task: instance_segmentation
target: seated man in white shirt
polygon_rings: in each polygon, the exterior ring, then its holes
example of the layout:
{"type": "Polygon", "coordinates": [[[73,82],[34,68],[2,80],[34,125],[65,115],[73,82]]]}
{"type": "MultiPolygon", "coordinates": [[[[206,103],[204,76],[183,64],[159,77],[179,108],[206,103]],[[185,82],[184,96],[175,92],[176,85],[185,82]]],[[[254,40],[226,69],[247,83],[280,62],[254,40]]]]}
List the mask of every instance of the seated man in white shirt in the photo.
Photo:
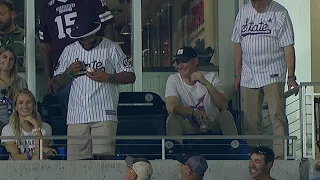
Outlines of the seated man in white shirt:
{"type": "MultiPolygon", "coordinates": [[[[174,63],[177,68],[178,73],[170,75],[167,81],[166,86],[165,94],[166,108],[169,114],[170,114],[167,119],[167,135],[176,136],[193,133],[206,132],[209,130],[215,132],[221,132],[225,135],[236,135],[238,134],[234,120],[233,115],[227,110],[228,106],[228,100],[224,94],[222,85],[219,80],[216,73],[210,72],[201,72],[197,70],[198,60],[196,51],[190,47],[184,47],[179,49],[174,60],[174,63]]],[[[179,140],[180,144],[183,141],[179,140]]]]}

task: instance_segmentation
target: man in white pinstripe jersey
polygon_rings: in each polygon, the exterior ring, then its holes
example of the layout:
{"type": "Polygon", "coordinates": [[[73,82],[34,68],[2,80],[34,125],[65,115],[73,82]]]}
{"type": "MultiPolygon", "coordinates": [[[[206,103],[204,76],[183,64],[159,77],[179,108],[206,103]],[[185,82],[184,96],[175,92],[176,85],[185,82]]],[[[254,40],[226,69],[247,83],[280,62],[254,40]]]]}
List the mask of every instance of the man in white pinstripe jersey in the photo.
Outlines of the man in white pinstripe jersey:
{"type": "MultiPolygon", "coordinates": [[[[283,6],[276,2],[271,0],[253,0],[241,7],[237,15],[232,36],[232,40],[235,44],[235,76],[234,84],[236,89],[241,91],[243,101],[245,125],[245,134],[250,135],[259,135],[263,133],[261,125],[261,108],[263,101],[264,95],[268,104],[270,117],[272,122],[274,135],[280,136],[284,136],[288,135],[288,124],[285,112],[284,84],[287,80],[288,90],[297,86],[295,72],[295,62],[294,35],[292,23],[287,10],[283,6]],[[288,76],[286,81],[286,73],[288,70],[288,76]]],[[[277,159],[283,158],[283,140],[274,140],[273,146],[277,159]]],[[[252,141],[250,144],[256,142],[252,141]]]]}
{"type": "MultiPolygon", "coordinates": [[[[133,72],[132,61],[128,59],[121,49],[117,44],[106,38],[101,37],[96,34],[101,27],[101,23],[96,23],[92,14],[88,10],[88,13],[82,13],[84,16],[76,20],[76,28],[71,31],[70,37],[78,40],[67,46],[63,51],[59,59],[58,64],[54,72],[53,85],[55,91],[62,89],[71,83],[70,97],[69,99],[67,116],[68,132],[68,136],[115,136],[117,129],[117,109],[119,94],[119,84],[133,83],[135,80],[135,75],[133,72]]],[[[79,140],[74,139],[68,139],[68,144],[67,148],[68,156],[68,160],[83,159],[91,158],[98,155],[98,159],[104,159],[108,158],[115,153],[115,141],[111,139],[79,140]]]]}

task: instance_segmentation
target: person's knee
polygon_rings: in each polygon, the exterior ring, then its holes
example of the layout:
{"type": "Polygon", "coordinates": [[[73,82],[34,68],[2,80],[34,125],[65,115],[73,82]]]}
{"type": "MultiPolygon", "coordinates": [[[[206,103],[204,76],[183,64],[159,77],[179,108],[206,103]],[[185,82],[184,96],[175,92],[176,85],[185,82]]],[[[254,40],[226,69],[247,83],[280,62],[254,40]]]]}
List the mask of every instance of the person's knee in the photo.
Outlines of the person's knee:
{"type": "Polygon", "coordinates": [[[180,115],[174,114],[170,114],[167,119],[166,124],[166,134],[169,135],[179,135],[181,132],[183,127],[182,126],[182,122],[184,119],[184,117],[180,115]]]}
{"type": "Polygon", "coordinates": [[[166,123],[167,127],[179,125],[181,125],[181,121],[183,120],[183,116],[176,114],[170,114],[167,118],[167,119],[166,123]]]}

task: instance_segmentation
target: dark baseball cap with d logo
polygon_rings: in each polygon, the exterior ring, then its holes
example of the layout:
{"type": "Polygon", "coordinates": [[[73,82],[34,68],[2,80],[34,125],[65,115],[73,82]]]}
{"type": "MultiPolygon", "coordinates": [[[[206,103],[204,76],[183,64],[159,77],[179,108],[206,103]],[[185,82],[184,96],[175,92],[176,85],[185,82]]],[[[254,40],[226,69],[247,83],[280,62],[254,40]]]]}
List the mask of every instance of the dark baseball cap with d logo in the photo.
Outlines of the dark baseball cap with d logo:
{"type": "Polygon", "coordinates": [[[193,58],[198,57],[197,54],[196,50],[194,48],[187,46],[180,48],[177,52],[173,61],[173,63],[178,62],[176,63],[183,62],[187,62],[193,58]]]}

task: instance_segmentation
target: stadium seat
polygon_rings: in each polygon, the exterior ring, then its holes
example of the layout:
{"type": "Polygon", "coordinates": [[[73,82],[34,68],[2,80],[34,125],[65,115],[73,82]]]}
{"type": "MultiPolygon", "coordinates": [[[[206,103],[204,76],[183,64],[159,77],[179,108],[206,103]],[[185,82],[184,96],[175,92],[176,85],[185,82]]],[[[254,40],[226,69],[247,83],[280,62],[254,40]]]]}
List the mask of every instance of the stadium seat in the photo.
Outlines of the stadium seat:
{"type": "MultiPolygon", "coordinates": [[[[121,92],[119,97],[118,116],[119,123],[118,126],[117,135],[134,135],[138,136],[145,135],[145,136],[152,135],[166,135],[165,129],[166,129],[165,125],[166,119],[168,115],[165,108],[165,104],[159,95],[151,92],[121,92]]],[[[134,140],[117,140],[116,147],[117,159],[122,159],[124,158],[123,154],[134,156],[143,156],[149,159],[157,159],[161,158],[161,140],[134,140]]]]}
{"type": "MultiPolygon", "coordinates": [[[[52,135],[57,136],[66,136],[67,134],[67,129],[66,120],[63,116],[58,98],[59,97],[49,94],[43,98],[42,103],[38,102],[38,110],[44,122],[48,123],[51,126],[52,130],[52,135]]],[[[54,144],[60,144],[65,145],[67,141],[65,140],[54,140],[54,144]]]]}
{"type": "Polygon", "coordinates": [[[0,160],[8,160],[9,158],[9,154],[6,150],[4,146],[0,146],[0,160]]]}

